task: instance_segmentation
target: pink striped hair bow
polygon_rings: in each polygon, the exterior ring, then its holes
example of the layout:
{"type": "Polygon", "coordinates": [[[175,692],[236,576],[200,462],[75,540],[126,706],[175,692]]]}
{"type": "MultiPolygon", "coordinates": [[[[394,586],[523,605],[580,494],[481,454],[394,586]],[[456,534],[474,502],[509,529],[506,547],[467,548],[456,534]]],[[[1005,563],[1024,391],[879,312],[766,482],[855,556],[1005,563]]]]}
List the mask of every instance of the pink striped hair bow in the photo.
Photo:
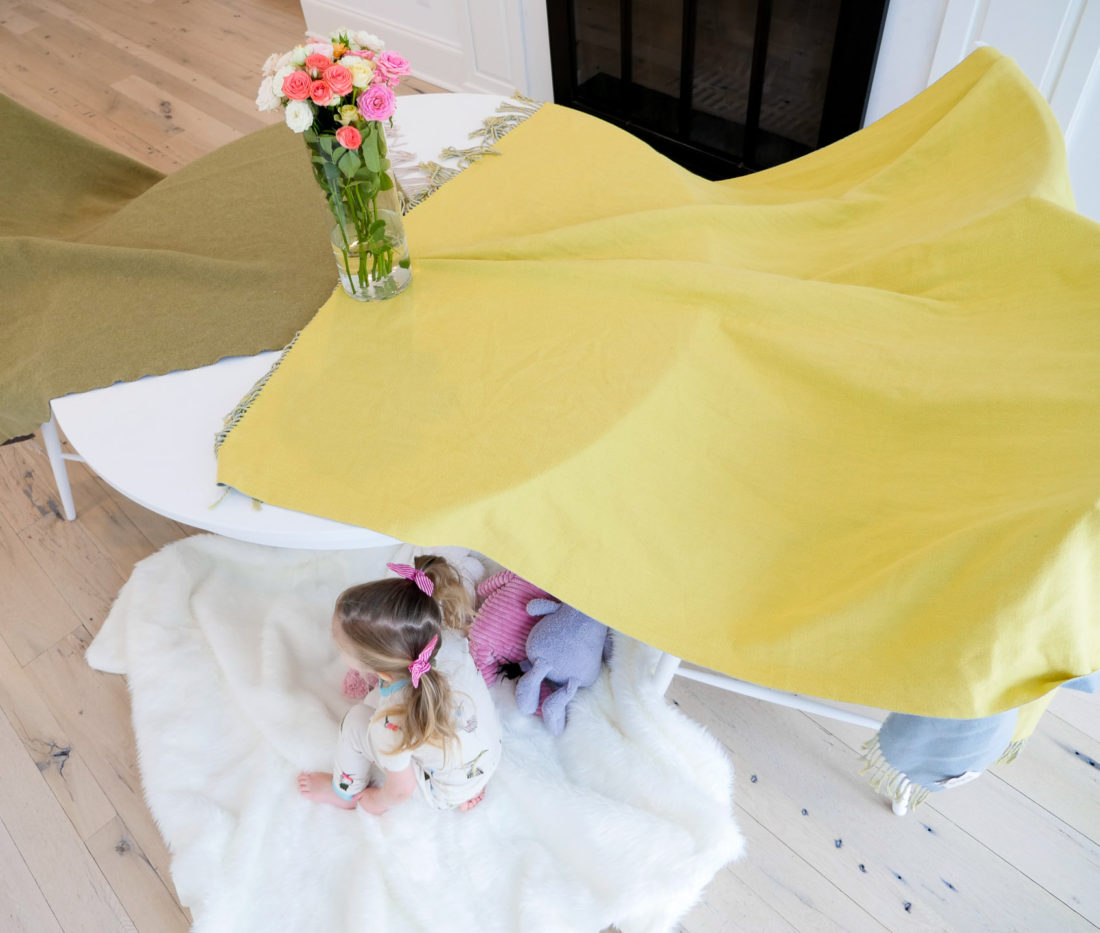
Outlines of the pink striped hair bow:
{"type": "Polygon", "coordinates": [[[428,596],[432,596],[434,589],[434,585],[430,578],[422,571],[410,565],[391,563],[387,563],[386,567],[401,576],[415,583],[418,588],[428,596]]]}
{"type": "Polygon", "coordinates": [[[438,636],[433,636],[427,645],[421,652],[413,663],[408,668],[410,672],[412,685],[414,689],[418,687],[420,678],[432,668],[429,659],[438,641],[438,636]]]}

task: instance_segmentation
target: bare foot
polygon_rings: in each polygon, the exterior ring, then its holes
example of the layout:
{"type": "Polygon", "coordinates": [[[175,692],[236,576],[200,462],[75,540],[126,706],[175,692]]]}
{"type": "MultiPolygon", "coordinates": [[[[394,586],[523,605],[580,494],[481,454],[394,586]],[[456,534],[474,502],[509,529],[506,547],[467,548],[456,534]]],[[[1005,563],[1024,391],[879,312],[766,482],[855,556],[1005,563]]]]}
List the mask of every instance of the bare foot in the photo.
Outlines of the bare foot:
{"type": "Polygon", "coordinates": [[[485,798],[485,790],[483,789],[479,794],[467,801],[459,805],[459,810],[465,812],[470,810],[477,806],[485,798]]]}
{"type": "Polygon", "coordinates": [[[300,793],[314,802],[327,804],[345,809],[356,809],[356,800],[346,800],[338,795],[332,785],[332,773],[318,772],[307,773],[303,772],[298,775],[297,782],[300,793]]]}

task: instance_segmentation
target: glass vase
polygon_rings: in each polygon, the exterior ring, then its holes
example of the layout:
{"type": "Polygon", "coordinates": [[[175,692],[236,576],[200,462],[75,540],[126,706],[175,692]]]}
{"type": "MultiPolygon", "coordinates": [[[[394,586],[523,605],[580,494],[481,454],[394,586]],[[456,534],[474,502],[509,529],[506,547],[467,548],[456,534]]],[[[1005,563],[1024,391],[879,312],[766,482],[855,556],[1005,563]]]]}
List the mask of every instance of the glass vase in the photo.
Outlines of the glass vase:
{"type": "Polygon", "coordinates": [[[340,283],[346,294],[359,301],[383,300],[397,295],[411,283],[411,264],[396,184],[386,154],[385,140],[379,125],[367,134],[354,159],[348,160],[349,151],[333,145],[331,137],[307,137],[316,179],[322,188],[335,223],[331,229],[330,238],[340,283]]]}
{"type": "Polygon", "coordinates": [[[411,283],[411,267],[405,231],[395,189],[391,188],[378,194],[363,205],[346,204],[344,217],[333,226],[330,237],[341,285],[349,296],[360,301],[381,300],[396,296],[411,283]]]}

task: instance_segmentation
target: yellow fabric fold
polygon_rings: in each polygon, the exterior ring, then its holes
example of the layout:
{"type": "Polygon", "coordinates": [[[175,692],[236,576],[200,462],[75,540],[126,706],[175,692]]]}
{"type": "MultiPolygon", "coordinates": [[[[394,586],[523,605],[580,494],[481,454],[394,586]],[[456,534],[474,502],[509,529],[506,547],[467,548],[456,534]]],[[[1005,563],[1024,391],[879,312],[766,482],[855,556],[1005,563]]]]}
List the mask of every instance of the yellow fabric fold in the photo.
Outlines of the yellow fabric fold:
{"type": "Polygon", "coordinates": [[[1060,132],[1044,102],[1008,58],[984,48],[902,109],[831,147],[757,175],[715,183],[691,175],[631,136],[590,117],[549,104],[498,143],[502,158],[481,160],[406,217],[414,267],[412,288],[387,303],[361,305],[337,293],[322,308],[219,450],[219,479],[267,502],[363,525],[415,542],[459,544],[478,549],[613,627],[699,664],[777,688],[924,715],[975,718],[1032,701],[1065,680],[1100,667],[1100,227],[1073,212],[1060,132]]]}

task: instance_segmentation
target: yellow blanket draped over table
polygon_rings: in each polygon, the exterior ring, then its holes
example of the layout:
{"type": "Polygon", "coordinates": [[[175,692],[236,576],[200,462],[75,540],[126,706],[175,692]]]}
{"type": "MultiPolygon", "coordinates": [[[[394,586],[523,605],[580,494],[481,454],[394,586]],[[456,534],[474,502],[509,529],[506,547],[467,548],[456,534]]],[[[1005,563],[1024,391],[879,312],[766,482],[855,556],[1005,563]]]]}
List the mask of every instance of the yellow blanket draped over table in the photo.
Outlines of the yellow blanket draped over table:
{"type": "Polygon", "coordinates": [[[617,629],[708,667],[773,687],[926,715],[972,718],[1019,705],[1100,664],[1100,227],[1073,212],[1060,132],[1046,105],[1010,60],[985,48],[898,111],[835,145],[769,171],[721,183],[695,177],[617,128],[549,104],[498,143],[502,157],[484,159],[447,184],[407,217],[415,276],[409,292],[383,304],[360,305],[338,293],[322,308],[220,449],[219,479],[266,502],[364,525],[409,541],[475,547],[617,629]]]}

